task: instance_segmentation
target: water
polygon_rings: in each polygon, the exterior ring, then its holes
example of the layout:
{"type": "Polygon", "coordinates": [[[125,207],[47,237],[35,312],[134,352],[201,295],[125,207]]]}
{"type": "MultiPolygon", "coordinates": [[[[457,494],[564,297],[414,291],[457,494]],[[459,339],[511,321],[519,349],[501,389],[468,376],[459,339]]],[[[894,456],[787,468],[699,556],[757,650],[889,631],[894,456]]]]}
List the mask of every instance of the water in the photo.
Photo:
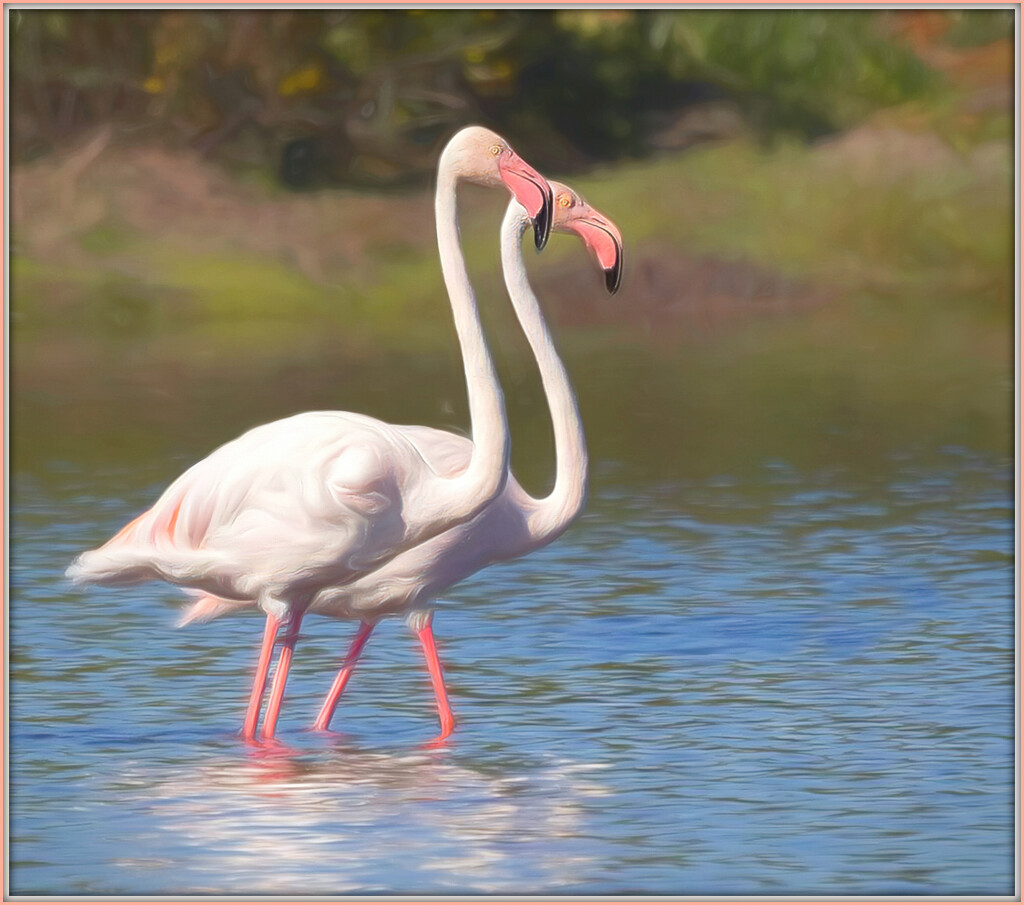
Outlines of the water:
{"type": "MultiPolygon", "coordinates": [[[[636,423],[604,423],[580,383],[596,465],[588,510],[567,536],[525,560],[490,568],[440,600],[435,625],[459,728],[444,747],[427,746],[438,726],[416,638],[399,621],[385,622],[372,637],[327,736],[306,732],[354,627],[309,617],[290,680],[276,748],[249,747],[237,737],[263,623],[254,615],[176,630],[180,594],[167,586],[72,591],[61,574],[75,553],[106,538],[153,499],[174,473],[241,427],[279,414],[248,377],[175,374],[173,390],[129,355],[59,381],[15,381],[10,597],[10,893],[17,895],[801,895],[1012,895],[1014,891],[1014,561],[1012,461],[998,448],[891,437],[802,457],[806,445],[736,431],[717,458],[703,440],[688,452],[669,431],[655,450],[641,420],[671,421],[682,397],[701,395],[691,380],[638,408],[636,423]],[[632,436],[644,440],[635,457],[618,454],[632,436]]],[[[380,372],[365,372],[359,408],[404,421],[439,393],[434,375],[401,400],[380,372]]],[[[337,400],[339,383],[300,376],[281,392],[315,408],[321,382],[337,400]]],[[[726,406],[703,415],[721,425],[732,423],[726,406]]],[[[842,424],[804,427],[807,435],[847,428],[842,424]]]]}

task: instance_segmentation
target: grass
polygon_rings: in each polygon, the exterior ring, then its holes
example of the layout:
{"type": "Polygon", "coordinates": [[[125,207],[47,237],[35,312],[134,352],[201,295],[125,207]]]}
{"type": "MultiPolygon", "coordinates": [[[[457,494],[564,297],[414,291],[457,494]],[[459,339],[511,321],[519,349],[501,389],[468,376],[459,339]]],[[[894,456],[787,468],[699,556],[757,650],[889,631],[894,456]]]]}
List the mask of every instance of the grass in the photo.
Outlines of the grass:
{"type": "Polygon", "coordinates": [[[596,177],[581,189],[608,210],[626,212],[622,231],[637,243],[656,239],[690,254],[719,256],[727,260],[748,260],[790,275],[830,283],[848,291],[907,292],[931,291],[950,297],[977,294],[979,307],[1002,308],[1012,297],[1012,163],[1010,143],[992,166],[979,167],[934,136],[909,140],[908,153],[931,154],[932,160],[900,161],[900,148],[881,148],[874,162],[871,148],[861,150],[862,161],[838,149],[784,145],[767,154],[746,143],[709,148],[682,157],[626,168],[610,178],[596,177]]]}
{"type": "MultiPolygon", "coordinates": [[[[874,131],[862,131],[817,148],[785,143],[769,151],[742,142],[705,148],[651,162],[629,164],[573,180],[577,188],[617,222],[627,240],[627,264],[635,249],[657,245],[674,253],[750,262],[772,271],[833,286],[847,293],[926,294],[948,303],[970,296],[980,316],[1004,311],[1012,292],[1012,163],[1010,142],[990,142],[962,152],[932,130],[889,132],[891,115],[874,131]]],[[[222,245],[207,253],[160,234],[134,232],[107,219],[76,237],[82,255],[55,273],[41,260],[12,254],[13,304],[18,311],[24,298],[34,298],[32,309],[19,312],[44,324],[48,297],[78,299],[88,308],[110,285],[133,286],[165,312],[158,320],[217,321],[226,318],[275,321],[303,318],[343,323],[371,334],[401,332],[409,317],[433,311],[436,295],[443,293],[432,234],[395,248],[377,241],[354,269],[326,276],[323,286],[284,258],[245,251],[244,224],[235,251],[222,245]]],[[[470,260],[494,261],[494,236],[472,224],[462,232],[470,260]]],[[[560,264],[579,252],[564,242],[551,242],[541,265],[560,264]]],[[[359,205],[359,196],[345,197],[344,204],[359,205]]],[[[407,203],[419,206],[427,200],[419,196],[407,203]]]]}

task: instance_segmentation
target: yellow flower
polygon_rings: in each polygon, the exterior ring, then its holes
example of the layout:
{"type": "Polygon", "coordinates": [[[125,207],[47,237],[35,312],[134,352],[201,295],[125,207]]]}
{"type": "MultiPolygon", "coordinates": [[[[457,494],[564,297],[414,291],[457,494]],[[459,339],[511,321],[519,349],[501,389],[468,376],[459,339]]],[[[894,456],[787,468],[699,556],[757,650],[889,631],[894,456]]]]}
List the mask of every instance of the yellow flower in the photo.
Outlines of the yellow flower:
{"type": "Polygon", "coordinates": [[[311,64],[293,72],[281,80],[278,89],[280,95],[287,97],[302,93],[312,92],[318,88],[323,78],[323,68],[318,64],[311,64]]]}

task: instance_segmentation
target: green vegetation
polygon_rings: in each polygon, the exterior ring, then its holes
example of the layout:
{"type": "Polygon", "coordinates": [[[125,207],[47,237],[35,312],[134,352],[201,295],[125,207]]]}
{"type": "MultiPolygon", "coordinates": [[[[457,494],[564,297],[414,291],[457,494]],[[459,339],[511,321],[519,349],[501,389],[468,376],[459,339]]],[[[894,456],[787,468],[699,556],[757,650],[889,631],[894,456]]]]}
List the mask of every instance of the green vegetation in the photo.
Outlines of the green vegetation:
{"type": "Polygon", "coordinates": [[[1014,9],[968,9],[950,10],[948,31],[945,36],[948,43],[956,47],[974,47],[1001,40],[1012,40],[1014,27],[1014,9]]]}
{"type": "MultiPolygon", "coordinates": [[[[1012,297],[1012,164],[1009,145],[990,142],[963,156],[932,134],[883,129],[864,132],[815,148],[786,143],[766,152],[742,141],[577,178],[574,184],[619,223],[631,254],[650,245],[677,249],[689,256],[751,262],[782,274],[829,286],[841,293],[924,300],[929,307],[966,305],[981,319],[1005,321],[1012,297]]],[[[344,322],[381,332],[408,317],[433,312],[435,298],[442,292],[432,232],[423,232],[416,245],[374,246],[357,273],[328,277],[329,291],[280,259],[241,251],[197,253],[165,237],[133,234],[105,223],[86,231],[79,239],[92,267],[50,272],[37,261],[13,255],[14,310],[38,281],[66,287],[65,295],[86,298],[115,278],[125,258],[167,306],[167,320],[311,318],[344,322]]],[[[468,255],[489,269],[480,276],[495,285],[492,236],[471,228],[466,234],[468,255]]],[[[557,242],[533,265],[545,274],[579,253],[571,243],[557,242]]],[[[405,207],[429,210],[429,197],[421,194],[391,208],[389,215],[399,219],[405,207]]],[[[338,197],[339,206],[359,208],[358,196],[338,197]]],[[[34,308],[23,313],[30,321],[44,313],[34,308]]]]}
{"type": "Polygon", "coordinates": [[[976,166],[931,135],[865,133],[863,143],[851,141],[814,151],[789,144],[766,155],[743,143],[702,151],[682,159],[632,168],[608,184],[608,209],[628,209],[630,195],[650,199],[634,235],[663,237],[689,253],[714,253],[732,259],[748,259],[799,276],[838,284],[844,288],[890,293],[934,293],[948,297],[973,295],[982,309],[1004,311],[1011,297],[1012,275],[1008,255],[1012,238],[1012,164],[1009,145],[986,149],[993,159],[976,166]],[[673,184],[673,192],[657,191],[657,185],[673,184]],[[912,157],[932,157],[921,165],[912,157]]]}

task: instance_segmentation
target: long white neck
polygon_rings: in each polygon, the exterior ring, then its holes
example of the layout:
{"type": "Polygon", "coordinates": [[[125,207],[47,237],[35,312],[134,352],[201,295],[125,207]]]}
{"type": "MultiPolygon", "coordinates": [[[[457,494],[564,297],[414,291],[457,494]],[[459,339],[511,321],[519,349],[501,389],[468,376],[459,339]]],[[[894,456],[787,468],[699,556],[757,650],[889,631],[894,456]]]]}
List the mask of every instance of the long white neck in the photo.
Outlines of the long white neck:
{"type": "Polygon", "coordinates": [[[502,491],[508,474],[509,452],[509,434],[502,391],[485,339],[481,322],[460,246],[456,210],[456,190],[458,178],[454,161],[444,156],[441,163],[435,205],[439,251],[444,279],[450,300],[464,364],[474,449],[467,470],[456,478],[444,479],[444,492],[430,495],[426,509],[430,523],[429,533],[434,533],[473,517],[502,491]]]}
{"type": "Polygon", "coordinates": [[[563,364],[556,351],[538,302],[529,284],[523,259],[522,240],[528,221],[522,207],[513,201],[509,207],[502,226],[501,249],[505,282],[517,316],[537,362],[552,421],[556,456],[556,476],[553,488],[547,497],[534,499],[528,519],[529,534],[538,543],[550,540],[564,531],[583,509],[587,490],[588,458],[582,422],[575,396],[563,364]]]}

